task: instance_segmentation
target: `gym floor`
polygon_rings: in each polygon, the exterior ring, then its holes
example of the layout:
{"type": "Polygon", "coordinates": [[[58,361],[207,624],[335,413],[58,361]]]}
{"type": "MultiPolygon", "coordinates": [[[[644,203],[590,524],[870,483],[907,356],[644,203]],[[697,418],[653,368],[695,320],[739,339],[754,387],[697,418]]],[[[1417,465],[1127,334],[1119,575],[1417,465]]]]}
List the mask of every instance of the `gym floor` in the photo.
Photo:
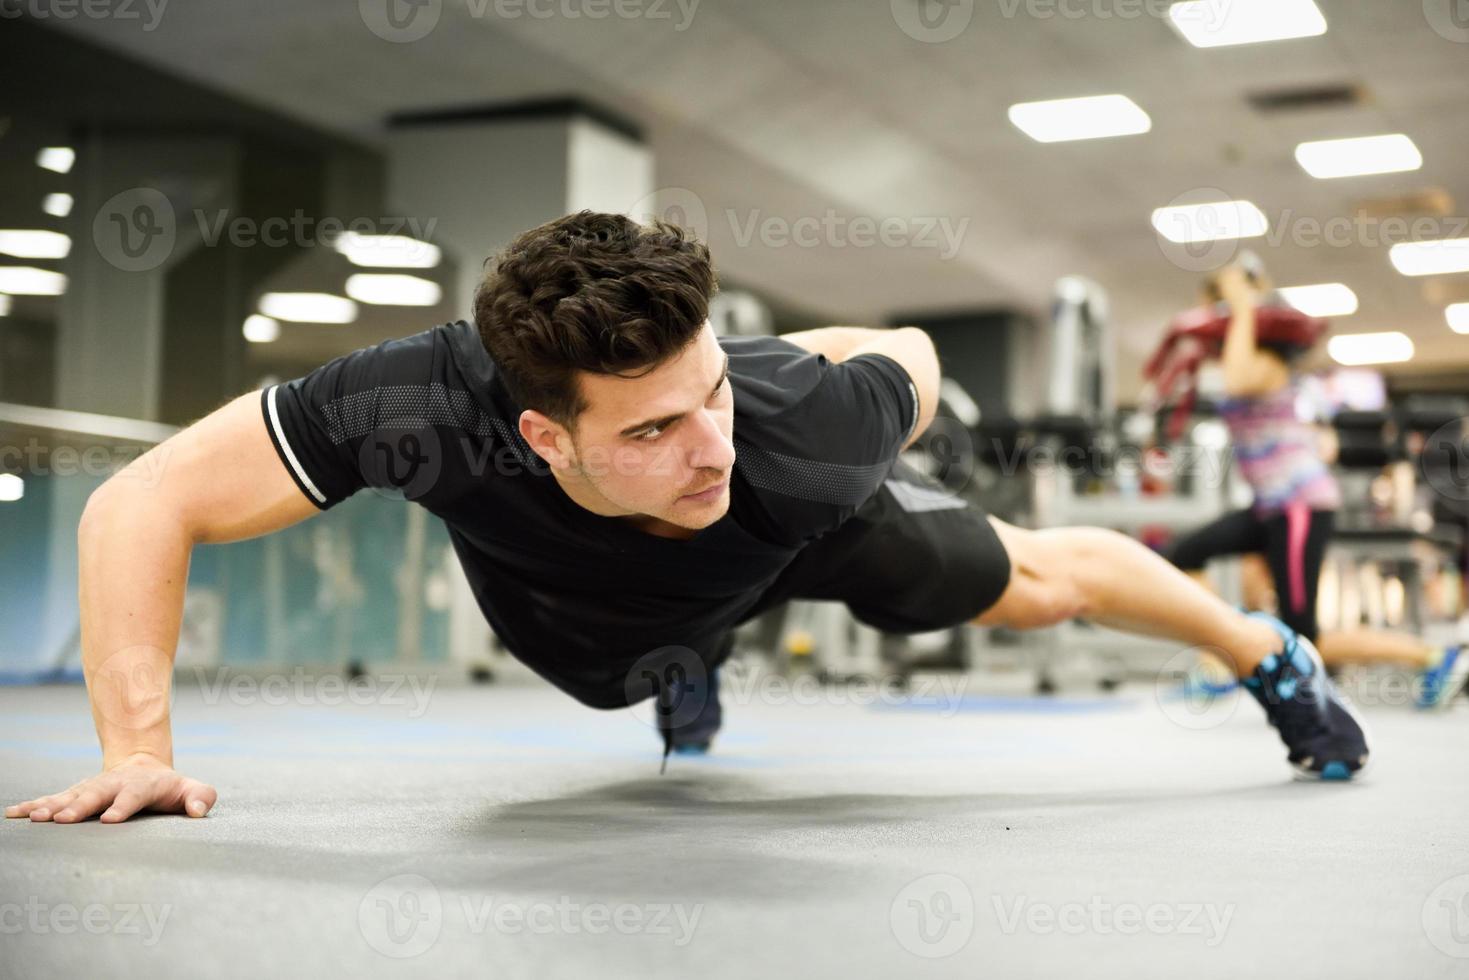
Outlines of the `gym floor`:
{"type": "MultiPolygon", "coordinates": [[[[802,698],[725,682],[726,728],[709,758],[675,758],[660,778],[657,740],[637,711],[596,713],[542,686],[440,687],[352,704],[322,688],[289,698],[179,686],[173,707],[179,769],[218,787],[219,803],[206,820],[153,816],[116,826],[2,823],[0,886],[3,976],[431,975],[436,977],[723,976],[1139,976],[1289,976],[1463,977],[1469,966],[1468,766],[1469,701],[1444,716],[1386,707],[1368,713],[1378,747],[1369,777],[1357,784],[1303,784],[1290,780],[1281,746],[1253,703],[1222,701],[1204,723],[1146,685],[1102,697],[1031,697],[802,698]]],[[[82,686],[0,689],[0,792],[6,804],[59,789],[95,770],[97,754],[82,686]]]]}

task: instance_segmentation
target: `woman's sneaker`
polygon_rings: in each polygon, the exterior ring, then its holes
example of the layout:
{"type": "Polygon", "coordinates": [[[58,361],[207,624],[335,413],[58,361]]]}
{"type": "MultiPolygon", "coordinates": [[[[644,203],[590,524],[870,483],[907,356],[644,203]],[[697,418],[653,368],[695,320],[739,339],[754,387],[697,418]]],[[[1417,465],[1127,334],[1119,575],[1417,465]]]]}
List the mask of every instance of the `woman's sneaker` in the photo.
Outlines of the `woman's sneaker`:
{"type": "Polygon", "coordinates": [[[1326,675],[1325,667],[1314,645],[1274,617],[1254,612],[1251,617],[1267,623],[1281,636],[1285,646],[1280,653],[1268,655],[1250,676],[1242,679],[1243,686],[1264,709],[1270,724],[1276,728],[1289,751],[1288,760],[1299,777],[1308,779],[1349,780],[1365,766],[1369,753],[1364,725],[1340,696],[1326,675]]]}
{"type": "Polygon", "coordinates": [[[1416,706],[1425,709],[1446,709],[1464,688],[1469,676],[1469,653],[1457,645],[1446,649],[1437,664],[1424,670],[1420,677],[1420,690],[1416,706]]]}

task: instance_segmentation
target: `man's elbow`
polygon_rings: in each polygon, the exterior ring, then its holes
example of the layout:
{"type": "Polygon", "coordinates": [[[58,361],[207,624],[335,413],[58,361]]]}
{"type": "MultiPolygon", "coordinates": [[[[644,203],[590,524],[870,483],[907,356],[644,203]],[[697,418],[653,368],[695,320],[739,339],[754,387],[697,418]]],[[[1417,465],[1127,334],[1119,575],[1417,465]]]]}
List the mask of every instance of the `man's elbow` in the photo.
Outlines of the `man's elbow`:
{"type": "Polygon", "coordinates": [[[902,331],[909,333],[913,340],[914,355],[907,364],[917,396],[918,417],[909,444],[925,432],[936,416],[942,378],[941,367],[936,348],[931,337],[923,329],[916,327],[902,327],[902,331]]]}

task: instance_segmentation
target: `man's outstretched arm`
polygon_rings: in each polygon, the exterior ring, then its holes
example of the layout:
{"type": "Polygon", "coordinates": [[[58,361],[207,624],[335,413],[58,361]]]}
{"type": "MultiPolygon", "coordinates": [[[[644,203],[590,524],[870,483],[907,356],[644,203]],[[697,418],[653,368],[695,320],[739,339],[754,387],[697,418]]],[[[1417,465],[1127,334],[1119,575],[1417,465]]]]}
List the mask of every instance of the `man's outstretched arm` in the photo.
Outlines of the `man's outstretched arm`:
{"type": "Polygon", "coordinates": [[[173,661],[179,634],[190,555],[195,544],[228,542],[261,535],[292,525],[319,512],[292,481],[271,443],[262,416],[258,391],[239,397],[141,456],[91,494],[78,529],[80,609],[84,675],[103,755],[102,772],[61,791],[5,808],[5,816],[70,824],[101,813],[102,822],[120,822],[143,810],[204,816],[216,801],[215,789],[174,771],[169,706],[173,661]]]}

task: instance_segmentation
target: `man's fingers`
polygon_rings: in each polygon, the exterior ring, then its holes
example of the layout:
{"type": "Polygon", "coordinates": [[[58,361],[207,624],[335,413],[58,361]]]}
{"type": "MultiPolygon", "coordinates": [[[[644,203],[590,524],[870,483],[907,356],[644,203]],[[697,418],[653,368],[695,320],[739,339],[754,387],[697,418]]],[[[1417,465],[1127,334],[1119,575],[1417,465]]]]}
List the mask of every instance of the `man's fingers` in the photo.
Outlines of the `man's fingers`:
{"type": "Polygon", "coordinates": [[[51,819],[54,813],[68,805],[75,796],[75,792],[69,790],[39,798],[24,806],[28,806],[27,815],[34,821],[43,821],[51,819]]]}
{"type": "Polygon", "coordinates": [[[185,811],[190,817],[202,817],[210,811],[217,800],[217,793],[213,787],[194,780],[186,780],[184,793],[185,811]]]}
{"type": "Polygon", "coordinates": [[[70,802],[54,814],[53,821],[61,823],[74,822],[87,819],[92,816],[113,799],[114,794],[110,789],[106,791],[96,786],[83,790],[70,802]]]}
{"type": "Polygon", "coordinates": [[[147,795],[134,788],[128,787],[119,792],[116,798],[108,808],[102,813],[100,820],[105,823],[112,823],[125,821],[138,812],[151,801],[147,795]]]}

